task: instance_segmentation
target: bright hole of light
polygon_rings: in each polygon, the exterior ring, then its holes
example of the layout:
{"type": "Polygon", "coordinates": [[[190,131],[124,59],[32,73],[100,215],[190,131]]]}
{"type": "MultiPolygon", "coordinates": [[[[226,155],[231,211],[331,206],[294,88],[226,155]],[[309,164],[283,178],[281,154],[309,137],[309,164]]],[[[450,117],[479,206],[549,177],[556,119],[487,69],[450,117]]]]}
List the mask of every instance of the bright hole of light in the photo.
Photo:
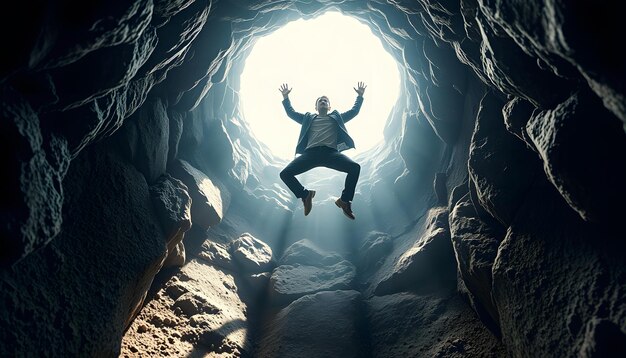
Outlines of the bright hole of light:
{"type": "Polygon", "coordinates": [[[278,87],[285,82],[293,89],[289,96],[295,110],[302,113],[309,112],[316,113],[315,100],[324,94],[330,98],[331,111],[336,109],[340,112],[348,111],[353,105],[357,95],[354,89],[360,80],[367,85],[364,97],[364,102],[359,114],[345,126],[355,142],[356,148],[342,152],[352,157],[371,148],[383,140],[383,129],[398,96],[400,85],[400,77],[396,61],[383,47],[381,42],[368,27],[357,20],[337,12],[328,12],[314,19],[294,21],[257,41],[246,60],[240,83],[240,97],[243,114],[257,139],[266,144],[278,158],[293,159],[301,126],[286,116],[282,104],[282,96],[278,87]]]}

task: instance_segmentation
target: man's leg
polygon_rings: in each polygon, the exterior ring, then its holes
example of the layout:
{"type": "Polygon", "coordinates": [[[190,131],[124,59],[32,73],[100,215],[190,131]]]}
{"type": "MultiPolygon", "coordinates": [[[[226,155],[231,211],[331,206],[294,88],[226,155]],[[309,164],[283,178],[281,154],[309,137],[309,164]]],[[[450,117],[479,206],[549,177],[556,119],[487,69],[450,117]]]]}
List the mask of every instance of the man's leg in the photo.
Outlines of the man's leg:
{"type": "Polygon", "coordinates": [[[318,159],[313,153],[305,152],[290,163],[280,172],[280,177],[287,186],[294,194],[296,197],[301,199],[307,196],[308,192],[295,177],[295,176],[305,172],[319,165],[318,159]]]}
{"type": "Polygon", "coordinates": [[[338,152],[333,152],[324,163],[326,167],[347,173],[345,181],[344,190],[342,191],[341,200],[344,202],[351,202],[354,197],[356,186],[360,173],[360,165],[352,160],[348,157],[338,152]]]}
{"type": "Polygon", "coordinates": [[[350,219],[354,220],[355,216],[351,208],[351,202],[354,196],[356,186],[360,172],[360,165],[341,153],[335,151],[326,156],[324,162],[324,166],[347,173],[343,191],[342,192],[341,198],[335,201],[336,206],[342,209],[343,213],[350,219]]]}

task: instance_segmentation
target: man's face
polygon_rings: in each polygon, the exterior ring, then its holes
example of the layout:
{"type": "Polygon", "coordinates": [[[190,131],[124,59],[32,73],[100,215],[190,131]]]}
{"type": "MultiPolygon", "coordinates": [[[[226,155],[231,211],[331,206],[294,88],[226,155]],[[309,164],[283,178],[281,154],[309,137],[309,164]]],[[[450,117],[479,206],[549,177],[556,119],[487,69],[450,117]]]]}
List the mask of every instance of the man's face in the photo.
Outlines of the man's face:
{"type": "Polygon", "coordinates": [[[328,97],[324,96],[318,98],[316,105],[316,109],[319,113],[321,109],[325,109],[328,111],[330,108],[330,103],[328,97]]]}

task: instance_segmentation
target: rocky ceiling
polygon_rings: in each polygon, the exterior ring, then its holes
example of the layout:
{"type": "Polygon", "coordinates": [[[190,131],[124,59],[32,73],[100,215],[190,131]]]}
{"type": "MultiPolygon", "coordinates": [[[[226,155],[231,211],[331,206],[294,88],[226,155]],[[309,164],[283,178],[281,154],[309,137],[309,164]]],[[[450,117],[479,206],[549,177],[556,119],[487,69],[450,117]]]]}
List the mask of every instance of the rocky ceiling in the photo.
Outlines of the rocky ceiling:
{"type": "MultiPolygon", "coordinates": [[[[440,254],[448,258],[458,274],[458,287],[484,326],[489,327],[509,356],[603,356],[611,350],[624,350],[626,323],[626,281],[621,224],[626,196],[626,62],[616,49],[621,42],[621,20],[615,4],[541,0],[509,2],[492,0],[406,1],[261,1],[139,0],[124,2],[63,1],[16,5],[10,13],[15,25],[5,35],[6,50],[0,69],[0,159],[4,167],[0,188],[0,301],[5,303],[0,336],[2,355],[39,354],[37,340],[59,354],[119,355],[121,338],[139,312],[157,272],[184,248],[181,241],[190,227],[210,229],[229,215],[247,218],[251,227],[275,226],[294,209],[290,197],[273,187],[278,171],[270,154],[246,134],[246,124],[238,119],[237,88],[242,61],[256,38],[294,19],[336,8],[369,24],[404,69],[404,92],[385,134],[386,146],[363,161],[371,176],[363,181],[369,203],[394,193],[404,214],[383,208],[371,216],[396,228],[412,223],[420,230],[406,231],[419,246],[396,245],[379,269],[369,272],[373,278],[359,294],[370,295],[369,308],[384,306],[381,297],[412,290],[410,282],[431,282],[419,274],[440,254]],[[245,202],[262,200],[251,209],[245,202]]],[[[385,356],[375,333],[369,343],[376,356],[385,356]]],[[[376,228],[372,223],[354,236],[376,228]]],[[[351,292],[340,300],[352,302],[351,292]]],[[[380,313],[372,308],[372,320],[380,313]]]]}

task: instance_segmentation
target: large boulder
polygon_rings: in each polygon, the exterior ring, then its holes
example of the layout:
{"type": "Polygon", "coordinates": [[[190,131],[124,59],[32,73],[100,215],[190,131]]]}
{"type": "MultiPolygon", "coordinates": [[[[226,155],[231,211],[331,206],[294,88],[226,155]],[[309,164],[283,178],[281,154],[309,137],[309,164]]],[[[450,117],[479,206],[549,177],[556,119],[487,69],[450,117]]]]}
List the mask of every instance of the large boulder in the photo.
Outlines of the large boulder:
{"type": "Polygon", "coordinates": [[[355,269],[352,264],[344,260],[332,265],[320,267],[301,265],[282,265],[278,267],[273,271],[270,279],[272,299],[279,304],[285,304],[305,295],[323,291],[346,290],[351,288],[355,275],[355,269]]]}
{"type": "Polygon", "coordinates": [[[64,227],[57,237],[46,246],[32,253],[8,270],[0,271],[0,300],[6,304],[0,316],[0,327],[12,327],[2,330],[0,356],[41,355],[43,346],[53,349],[55,355],[72,356],[78,352],[91,356],[118,356],[123,332],[130,324],[142,305],[154,277],[160,269],[167,252],[166,240],[153,208],[148,187],[143,175],[125,161],[105,152],[102,145],[90,148],[73,160],[63,184],[65,193],[63,216],[64,227]],[[26,311],[29,316],[28,320],[23,316],[26,311]]]}
{"type": "Polygon", "coordinates": [[[393,238],[388,234],[382,232],[372,231],[366,237],[358,251],[357,260],[357,267],[360,272],[365,273],[370,273],[381,266],[389,253],[393,250],[393,238]]]}
{"type": "Polygon", "coordinates": [[[230,248],[232,256],[235,261],[243,271],[254,273],[266,271],[271,268],[273,263],[272,250],[267,244],[257,239],[249,233],[244,233],[230,244],[230,248]]]}
{"type": "Polygon", "coordinates": [[[524,200],[525,194],[537,172],[541,171],[540,164],[534,152],[528,149],[526,145],[518,138],[506,130],[502,112],[503,103],[493,92],[487,92],[481,100],[471,141],[468,166],[470,178],[476,190],[478,204],[482,206],[490,215],[498,220],[502,225],[507,226],[513,219],[518,208],[524,200]]]}
{"type": "Polygon", "coordinates": [[[360,293],[355,291],[322,292],[305,296],[295,301],[278,313],[272,322],[267,325],[263,331],[260,341],[259,356],[266,357],[362,357],[367,355],[364,333],[363,329],[365,322],[361,322],[362,318],[362,309],[360,299],[360,293]]]}
{"type": "Polygon", "coordinates": [[[295,265],[295,264],[312,266],[329,265],[335,264],[343,260],[341,256],[333,252],[328,252],[321,249],[308,239],[302,239],[289,246],[283,254],[279,262],[282,265],[295,265]]]}
{"type": "Polygon", "coordinates": [[[116,136],[119,143],[120,148],[124,148],[127,156],[135,166],[139,170],[144,174],[148,183],[153,184],[159,177],[165,173],[167,164],[169,150],[170,128],[170,121],[168,117],[166,104],[162,99],[149,97],[144,103],[134,114],[125,121],[124,126],[120,129],[121,135],[116,136]]]}
{"type": "Polygon", "coordinates": [[[52,240],[61,230],[64,195],[61,183],[70,163],[70,154],[65,141],[54,137],[46,144],[40,128],[40,119],[28,102],[15,91],[3,85],[0,90],[0,160],[5,174],[0,176],[0,239],[0,267],[9,266],[52,240]]]}
{"type": "Polygon", "coordinates": [[[566,201],[584,220],[599,222],[610,225],[623,218],[623,210],[615,210],[615,203],[626,203],[626,133],[620,129],[620,122],[614,115],[604,108],[597,96],[589,91],[581,91],[573,95],[553,109],[535,113],[526,126],[526,130],[542,160],[545,172],[549,180],[558,190],[566,201]]]}
{"type": "Polygon", "coordinates": [[[422,230],[420,230],[419,235],[412,247],[395,260],[393,269],[389,272],[377,283],[374,291],[375,295],[382,295],[411,290],[431,288],[448,287],[456,282],[456,274],[454,257],[448,224],[448,210],[444,207],[438,207],[430,210],[422,230]]]}
{"type": "MultiPolygon", "coordinates": [[[[602,100],[603,105],[617,117],[621,119],[626,130],[626,89],[624,79],[626,75],[626,62],[623,54],[616,54],[614,45],[622,40],[622,13],[619,3],[609,3],[591,7],[583,2],[560,2],[556,3],[544,0],[534,0],[522,2],[487,1],[480,0],[479,4],[482,13],[486,15],[488,21],[503,29],[518,45],[526,53],[532,54],[540,59],[551,71],[560,76],[573,76],[572,72],[576,73],[602,100]]],[[[542,77],[541,86],[545,83],[542,77]]],[[[525,73],[530,78],[536,78],[525,73]]]]}
{"type": "Polygon", "coordinates": [[[241,300],[235,278],[230,273],[211,265],[193,259],[157,290],[149,304],[146,305],[126,333],[122,342],[122,355],[133,356],[145,354],[149,356],[204,356],[249,357],[252,349],[247,317],[247,305],[241,300]]]}
{"type": "Polygon", "coordinates": [[[184,160],[177,160],[172,167],[172,175],[182,181],[189,189],[189,193],[192,199],[192,205],[191,209],[192,219],[192,223],[199,225],[202,229],[207,229],[221,222],[228,207],[230,200],[230,195],[226,189],[220,184],[216,185],[213,180],[184,160]]]}
{"type": "Polygon", "coordinates": [[[419,295],[412,293],[399,293],[383,296],[374,296],[366,301],[366,311],[371,349],[370,356],[390,358],[399,357],[486,357],[493,358],[505,356],[505,350],[501,343],[476,317],[460,295],[453,292],[452,295],[443,296],[433,295],[419,295]]]}
{"type": "Polygon", "coordinates": [[[547,356],[584,356],[601,347],[591,348],[598,344],[607,344],[615,339],[623,341],[626,316],[626,269],[623,256],[624,248],[621,231],[583,221],[576,213],[569,209],[552,185],[544,179],[533,186],[500,246],[493,267],[493,298],[499,314],[503,341],[511,357],[547,356]],[[602,324],[597,323],[599,317],[603,320],[602,324]]]}
{"type": "Polygon", "coordinates": [[[236,267],[231,254],[228,246],[220,243],[209,240],[205,240],[202,244],[200,250],[197,254],[197,256],[205,261],[210,264],[224,269],[231,270],[235,270],[236,267]]]}
{"type": "Polygon", "coordinates": [[[490,327],[496,330],[499,323],[499,317],[492,296],[492,269],[497,253],[498,247],[505,234],[501,227],[488,225],[480,219],[467,193],[455,205],[450,215],[450,231],[458,269],[462,283],[461,288],[468,296],[472,306],[482,320],[490,327]]]}
{"type": "Polygon", "coordinates": [[[191,227],[191,199],[187,191],[187,187],[180,181],[165,173],[150,189],[150,192],[155,210],[167,241],[168,255],[163,267],[182,266],[185,260],[185,249],[182,241],[186,233],[191,227]]]}

